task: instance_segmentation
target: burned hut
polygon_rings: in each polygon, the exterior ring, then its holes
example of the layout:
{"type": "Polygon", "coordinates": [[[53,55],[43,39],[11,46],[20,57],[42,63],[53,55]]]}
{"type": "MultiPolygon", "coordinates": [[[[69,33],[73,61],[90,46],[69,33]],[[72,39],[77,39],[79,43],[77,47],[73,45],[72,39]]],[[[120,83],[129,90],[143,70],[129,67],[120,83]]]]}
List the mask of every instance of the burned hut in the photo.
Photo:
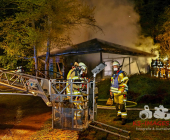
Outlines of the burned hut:
{"type": "MultiPolygon", "coordinates": [[[[61,78],[65,79],[69,70],[71,69],[74,64],[74,62],[82,62],[86,64],[88,68],[88,77],[92,76],[91,70],[101,62],[105,62],[107,65],[104,70],[95,78],[100,79],[101,79],[109,77],[112,75],[112,69],[111,64],[114,60],[118,60],[122,66],[122,70],[126,71],[127,75],[138,73],[142,73],[140,72],[146,73],[149,71],[150,63],[152,58],[156,57],[156,55],[151,53],[146,52],[136,49],[124,46],[109,42],[98,39],[93,39],[88,41],[84,42],[56,51],[50,52],[49,68],[50,72],[49,73],[50,77],[55,78],[61,78]]],[[[38,59],[45,59],[45,55],[41,55],[38,59]]]]}

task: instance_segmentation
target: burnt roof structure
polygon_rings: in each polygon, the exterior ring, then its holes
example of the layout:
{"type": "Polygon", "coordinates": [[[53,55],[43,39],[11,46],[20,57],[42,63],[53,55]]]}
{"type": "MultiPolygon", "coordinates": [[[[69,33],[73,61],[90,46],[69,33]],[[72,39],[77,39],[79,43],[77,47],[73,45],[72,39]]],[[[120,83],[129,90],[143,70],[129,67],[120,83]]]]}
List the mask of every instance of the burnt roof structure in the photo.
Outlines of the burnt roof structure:
{"type": "MultiPolygon", "coordinates": [[[[84,42],[68,47],[54,52],[50,52],[50,56],[70,55],[79,55],[93,53],[103,52],[104,53],[111,53],[125,55],[137,56],[150,57],[156,57],[156,55],[151,53],[146,52],[132,48],[121,45],[120,45],[113,43],[105,41],[98,39],[94,38],[96,39],[94,39],[84,42]]],[[[46,55],[41,55],[43,56],[39,56],[39,57],[43,57],[46,55]]]]}

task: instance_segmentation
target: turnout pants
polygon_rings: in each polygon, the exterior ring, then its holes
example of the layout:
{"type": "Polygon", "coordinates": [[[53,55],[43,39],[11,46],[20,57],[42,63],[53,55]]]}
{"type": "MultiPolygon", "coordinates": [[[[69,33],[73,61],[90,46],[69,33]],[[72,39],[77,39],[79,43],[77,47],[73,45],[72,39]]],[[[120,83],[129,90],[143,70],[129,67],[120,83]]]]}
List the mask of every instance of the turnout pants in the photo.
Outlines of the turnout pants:
{"type": "Polygon", "coordinates": [[[125,99],[123,95],[119,95],[121,96],[116,96],[114,97],[114,101],[116,104],[117,117],[118,116],[122,116],[120,117],[126,119],[127,117],[126,103],[126,97],[125,99]]]}
{"type": "Polygon", "coordinates": [[[120,104],[116,103],[116,106],[117,116],[122,116],[120,117],[126,119],[127,117],[127,112],[125,106],[125,104],[120,104]]]}

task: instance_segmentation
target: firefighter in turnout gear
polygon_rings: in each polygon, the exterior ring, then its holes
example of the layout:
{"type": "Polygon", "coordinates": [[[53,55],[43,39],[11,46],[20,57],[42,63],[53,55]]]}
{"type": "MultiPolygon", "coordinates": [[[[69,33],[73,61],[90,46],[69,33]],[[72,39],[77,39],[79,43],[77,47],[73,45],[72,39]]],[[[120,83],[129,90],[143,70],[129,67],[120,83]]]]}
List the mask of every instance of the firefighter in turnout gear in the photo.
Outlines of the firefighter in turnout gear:
{"type": "Polygon", "coordinates": [[[170,68],[169,60],[167,60],[164,65],[166,66],[164,66],[165,68],[165,72],[166,78],[169,78],[170,68]]]}
{"type": "Polygon", "coordinates": [[[114,101],[116,104],[117,116],[118,117],[114,118],[114,121],[122,120],[122,125],[125,125],[126,124],[127,116],[126,106],[127,96],[128,87],[127,85],[128,79],[127,74],[123,71],[120,70],[120,63],[118,61],[114,61],[112,65],[113,67],[113,76],[111,78],[111,84],[110,91],[110,95],[114,97],[114,101]]]}
{"type": "MultiPolygon", "coordinates": [[[[73,67],[72,68],[69,72],[67,76],[68,83],[66,83],[67,88],[66,89],[68,95],[70,95],[72,91],[72,95],[82,95],[81,90],[85,87],[83,83],[85,79],[86,78],[82,78],[83,73],[85,75],[87,72],[87,67],[84,63],[80,62],[80,63],[75,62],[73,67]],[[72,88],[71,90],[71,85],[69,85],[69,83],[72,79],[73,82],[81,82],[80,84],[78,83],[74,83],[72,84],[72,88]]],[[[74,96],[76,97],[72,100],[77,101],[83,101],[83,97],[81,96],[82,97],[78,96],[74,96]]],[[[81,111],[78,111],[74,113],[74,116],[78,116],[76,117],[79,118],[81,117],[81,111]]],[[[77,109],[82,109],[82,103],[75,103],[73,104],[77,106],[77,109]]]]}
{"type": "Polygon", "coordinates": [[[164,75],[164,68],[163,67],[164,65],[161,59],[162,58],[159,58],[158,65],[158,77],[161,78],[159,77],[164,77],[165,73],[164,75]]]}
{"type": "Polygon", "coordinates": [[[151,76],[158,77],[158,67],[157,69],[158,64],[158,60],[157,59],[155,60],[152,59],[151,66],[151,76]]]}
{"type": "MultiPolygon", "coordinates": [[[[71,78],[74,82],[80,82],[85,79],[83,78],[82,77],[83,73],[85,75],[87,72],[87,67],[84,63],[80,62],[79,65],[76,61],[74,64],[74,68],[73,66],[72,68],[69,72],[67,76],[67,80],[69,80],[70,82],[71,78]]],[[[73,84],[73,87],[72,94],[76,95],[80,95],[81,94],[80,89],[81,89],[83,88],[82,84],[73,84]]],[[[71,94],[71,89],[70,85],[69,85],[66,90],[67,92],[67,94],[71,94]]],[[[68,86],[68,83],[67,84],[68,86]]]]}

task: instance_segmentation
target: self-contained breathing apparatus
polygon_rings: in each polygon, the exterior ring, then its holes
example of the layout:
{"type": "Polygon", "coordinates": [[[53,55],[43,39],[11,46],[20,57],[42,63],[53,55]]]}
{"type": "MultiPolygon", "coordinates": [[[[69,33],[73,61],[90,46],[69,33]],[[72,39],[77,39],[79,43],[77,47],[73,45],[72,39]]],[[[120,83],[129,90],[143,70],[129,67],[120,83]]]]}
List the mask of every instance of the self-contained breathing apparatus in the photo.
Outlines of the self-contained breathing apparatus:
{"type": "MultiPolygon", "coordinates": [[[[83,94],[83,90],[87,87],[85,86],[84,85],[84,84],[86,80],[85,76],[83,79],[82,74],[87,72],[87,67],[84,63],[80,62],[79,64],[76,62],[75,62],[73,67],[72,68],[69,72],[67,76],[68,83],[66,84],[67,86],[67,94],[69,94],[69,96],[72,92],[73,98],[71,98],[75,101],[74,105],[75,107],[76,108],[81,110],[82,108],[83,110],[83,106],[82,101],[83,103],[85,99],[86,101],[86,96],[88,95],[83,94]],[[71,87],[71,85],[68,84],[72,82],[71,81],[73,82],[71,87]],[[82,102],[80,103],[75,103],[78,101],[82,102]]],[[[82,114],[82,111],[78,111],[74,113],[74,116],[79,118],[81,118],[82,114]]],[[[80,120],[82,119],[78,119],[80,120]]],[[[81,124],[81,121],[80,122],[81,124]]]]}

